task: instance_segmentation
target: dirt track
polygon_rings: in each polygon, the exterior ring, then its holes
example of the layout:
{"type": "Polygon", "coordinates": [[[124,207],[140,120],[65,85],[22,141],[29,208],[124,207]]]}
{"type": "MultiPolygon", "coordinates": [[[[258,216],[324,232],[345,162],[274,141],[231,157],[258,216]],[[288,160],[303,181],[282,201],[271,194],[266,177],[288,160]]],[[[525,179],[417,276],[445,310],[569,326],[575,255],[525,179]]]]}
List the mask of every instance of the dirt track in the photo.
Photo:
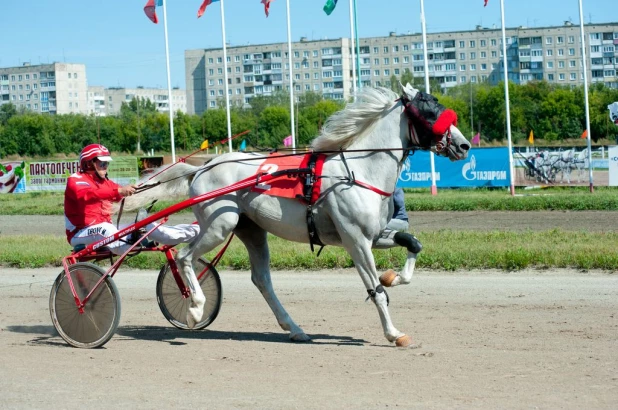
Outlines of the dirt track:
{"type": "Polygon", "coordinates": [[[276,272],[273,276],[274,286],[290,314],[314,340],[311,344],[291,344],[278,326],[264,301],[251,283],[248,272],[222,272],[225,301],[218,319],[206,330],[191,332],[177,330],[168,324],[159,311],[154,296],[155,272],[122,271],[115,277],[123,305],[121,324],[115,336],[102,349],[84,350],[68,347],[52,327],[47,308],[49,291],[58,269],[17,270],[0,268],[0,408],[156,408],[261,409],[386,408],[464,408],[519,409],[524,408],[613,409],[618,401],[618,277],[607,273],[562,271],[505,273],[489,271],[452,274],[420,271],[410,286],[391,289],[391,313],[396,326],[424,344],[420,350],[398,350],[384,340],[374,306],[364,302],[365,290],[354,271],[276,272]]]}
{"type": "MultiPolygon", "coordinates": [[[[312,272],[274,272],[274,287],[291,315],[313,339],[313,344],[290,344],[246,272],[221,272],[225,297],[220,315],[207,330],[192,332],[173,329],[159,312],[154,295],[156,273],[148,271],[121,271],[115,278],[122,301],[122,318],[115,336],[102,349],[82,350],[68,347],[56,333],[48,313],[48,294],[59,269],[19,270],[0,267],[0,408],[190,408],[227,409],[420,408],[520,409],[524,408],[615,409],[618,402],[618,276],[608,272],[530,271],[511,273],[491,271],[447,273],[431,271],[418,271],[411,285],[390,290],[393,324],[424,345],[418,350],[399,350],[385,342],[374,306],[364,302],[366,293],[357,274],[352,270],[312,272]]],[[[483,212],[451,213],[410,213],[412,227],[417,231],[440,229],[556,229],[615,231],[618,227],[616,212],[545,212],[533,213],[483,212]]],[[[26,217],[34,223],[25,225],[22,218],[0,216],[1,234],[62,234],[62,217],[26,217]]]]}
{"type": "MultiPolygon", "coordinates": [[[[504,212],[482,211],[460,212],[408,212],[412,232],[430,231],[442,229],[465,230],[549,230],[557,228],[566,230],[605,231],[618,231],[618,212],[612,211],[551,211],[529,212],[504,212]]],[[[38,235],[42,234],[64,236],[64,221],[63,216],[10,216],[0,215],[0,235],[18,235],[31,234],[38,235]]],[[[193,222],[192,214],[182,214],[170,216],[169,224],[193,222]]],[[[131,217],[127,217],[126,222],[130,222],[131,217]]]]}

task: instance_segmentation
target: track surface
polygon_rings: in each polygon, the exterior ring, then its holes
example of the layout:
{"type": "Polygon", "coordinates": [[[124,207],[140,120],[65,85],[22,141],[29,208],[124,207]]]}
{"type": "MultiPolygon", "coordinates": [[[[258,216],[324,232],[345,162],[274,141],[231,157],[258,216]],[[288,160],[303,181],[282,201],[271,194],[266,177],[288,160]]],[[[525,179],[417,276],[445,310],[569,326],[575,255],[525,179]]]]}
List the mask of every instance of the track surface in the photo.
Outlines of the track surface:
{"type": "Polygon", "coordinates": [[[509,273],[491,271],[447,273],[420,270],[410,286],[390,289],[392,318],[396,326],[424,345],[416,350],[397,349],[384,340],[375,307],[364,300],[366,293],[355,271],[274,272],[273,284],[289,313],[313,339],[313,344],[296,344],[289,342],[246,272],[221,272],[225,298],[220,316],[207,330],[192,332],[176,330],[169,325],[158,310],[154,296],[155,272],[122,270],[115,278],[123,302],[122,318],[116,335],[102,349],[84,350],[68,347],[52,327],[48,311],[48,295],[58,269],[4,269],[0,269],[0,388],[3,408],[99,408],[316,409],[421,408],[520,409],[524,408],[615,409],[618,398],[618,276],[602,272],[536,271],[509,273]]]}

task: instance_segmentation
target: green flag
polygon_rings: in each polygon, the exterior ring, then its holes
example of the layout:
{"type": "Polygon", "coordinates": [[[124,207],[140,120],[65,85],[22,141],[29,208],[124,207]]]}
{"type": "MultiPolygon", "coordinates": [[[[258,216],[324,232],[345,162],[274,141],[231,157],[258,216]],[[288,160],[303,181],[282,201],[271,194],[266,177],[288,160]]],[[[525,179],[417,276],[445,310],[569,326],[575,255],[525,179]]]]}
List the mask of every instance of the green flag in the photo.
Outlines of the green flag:
{"type": "Polygon", "coordinates": [[[337,2],[337,0],[327,0],[327,1],[323,9],[326,14],[329,15],[332,13],[336,6],[337,2]]]}

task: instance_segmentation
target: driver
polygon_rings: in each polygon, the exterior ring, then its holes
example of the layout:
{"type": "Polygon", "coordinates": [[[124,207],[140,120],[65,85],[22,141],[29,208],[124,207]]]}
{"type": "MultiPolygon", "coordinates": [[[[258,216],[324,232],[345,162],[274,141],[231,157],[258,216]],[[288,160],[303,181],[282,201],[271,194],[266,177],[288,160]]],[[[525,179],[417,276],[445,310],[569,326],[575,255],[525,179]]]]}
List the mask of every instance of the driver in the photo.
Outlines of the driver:
{"type": "MultiPolygon", "coordinates": [[[[121,186],[110,180],[107,175],[107,169],[112,158],[108,149],[102,145],[96,144],[90,144],[81,151],[79,161],[80,170],[69,177],[66,185],[64,202],[65,224],[67,240],[72,246],[91,244],[114,234],[129,225],[122,225],[117,228],[112,222],[112,202],[118,202],[124,197],[133,195],[136,191],[137,186],[132,184],[121,186]]],[[[167,245],[174,245],[184,242],[190,242],[199,232],[199,224],[180,224],[173,226],[162,225],[150,234],[149,239],[167,245]]],[[[115,254],[122,254],[132,245],[126,241],[129,236],[105,245],[115,254]]],[[[141,209],[137,220],[144,219],[147,214],[141,209]]],[[[150,229],[155,225],[149,224],[150,229]]]]}

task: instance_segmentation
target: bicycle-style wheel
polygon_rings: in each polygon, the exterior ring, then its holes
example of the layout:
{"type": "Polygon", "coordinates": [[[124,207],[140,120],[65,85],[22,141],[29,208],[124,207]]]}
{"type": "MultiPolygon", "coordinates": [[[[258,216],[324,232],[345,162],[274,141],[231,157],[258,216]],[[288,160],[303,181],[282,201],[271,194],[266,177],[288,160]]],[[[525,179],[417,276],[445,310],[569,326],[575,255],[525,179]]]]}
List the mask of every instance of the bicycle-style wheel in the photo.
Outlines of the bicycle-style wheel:
{"type": "MultiPolygon", "coordinates": [[[[118,327],[121,311],[121,306],[118,291],[111,277],[107,277],[94,292],[83,308],[84,312],[80,313],[77,307],[67,278],[62,271],[55,281],[51,291],[49,305],[51,318],[54,326],[62,338],[72,346],[82,348],[95,348],[104,345],[113,335],[118,327]]],[[[82,301],[106,272],[100,267],[90,263],[77,263],[69,266],[69,273],[78,296],[82,301]]]]}
{"type": "MultiPolygon", "coordinates": [[[[187,325],[187,315],[190,303],[190,298],[184,298],[179,289],[168,262],[162,268],[158,277],[156,289],[157,300],[162,313],[169,322],[174,326],[180,329],[186,330],[190,329],[187,325]]],[[[205,296],[206,300],[202,317],[193,329],[197,330],[205,328],[215,320],[220,310],[222,299],[222,288],[220,278],[218,273],[214,266],[210,266],[208,271],[198,278],[202,290],[205,296]]],[[[193,267],[195,273],[198,275],[210,264],[200,257],[193,267]]],[[[184,277],[181,277],[184,283],[186,283],[184,277]]]]}

